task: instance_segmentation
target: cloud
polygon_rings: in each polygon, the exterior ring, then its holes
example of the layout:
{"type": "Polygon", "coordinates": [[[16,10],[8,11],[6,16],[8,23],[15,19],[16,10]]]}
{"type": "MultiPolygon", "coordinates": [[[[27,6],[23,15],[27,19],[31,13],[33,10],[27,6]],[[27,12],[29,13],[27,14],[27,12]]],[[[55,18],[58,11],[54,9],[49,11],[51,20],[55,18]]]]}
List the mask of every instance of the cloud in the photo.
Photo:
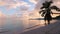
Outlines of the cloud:
{"type": "Polygon", "coordinates": [[[28,11],[30,7],[26,6],[21,6],[20,9],[20,11],[28,11]]]}
{"type": "Polygon", "coordinates": [[[54,0],[53,6],[54,5],[60,8],[60,0],[54,0]]]}
{"type": "Polygon", "coordinates": [[[32,3],[37,4],[38,0],[28,0],[32,3]]]}
{"type": "Polygon", "coordinates": [[[1,1],[0,2],[0,6],[6,5],[5,4],[5,2],[1,1]]]}
{"type": "Polygon", "coordinates": [[[21,11],[25,11],[30,10],[28,9],[32,6],[26,2],[22,1],[19,3],[21,3],[20,8],[21,11]]]}
{"type": "Polygon", "coordinates": [[[6,17],[6,15],[1,12],[3,11],[0,11],[0,17],[6,17]]]}
{"type": "Polygon", "coordinates": [[[30,6],[27,2],[14,0],[2,0],[4,1],[0,0],[0,6],[3,6],[7,8],[7,9],[11,9],[16,8],[22,6],[30,7],[30,6]]]}

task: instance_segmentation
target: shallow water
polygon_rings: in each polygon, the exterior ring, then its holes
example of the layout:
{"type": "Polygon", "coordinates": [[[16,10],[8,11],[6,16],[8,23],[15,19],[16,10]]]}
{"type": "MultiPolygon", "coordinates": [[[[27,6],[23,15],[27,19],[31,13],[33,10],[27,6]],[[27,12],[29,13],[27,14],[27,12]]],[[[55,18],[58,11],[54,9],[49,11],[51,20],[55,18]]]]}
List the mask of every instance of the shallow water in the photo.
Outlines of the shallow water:
{"type": "Polygon", "coordinates": [[[44,24],[44,21],[43,20],[29,20],[29,19],[21,20],[21,19],[10,19],[10,18],[7,18],[7,19],[0,19],[0,34],[20,34],[21,32],[24,31],[24,29],[27,29],[27,28],[34,28],[35,27],[38,27],[34,25],[38,25],[38,26],[44,24]],[[33,26],[34,26],[34,27],[33,26]]]}

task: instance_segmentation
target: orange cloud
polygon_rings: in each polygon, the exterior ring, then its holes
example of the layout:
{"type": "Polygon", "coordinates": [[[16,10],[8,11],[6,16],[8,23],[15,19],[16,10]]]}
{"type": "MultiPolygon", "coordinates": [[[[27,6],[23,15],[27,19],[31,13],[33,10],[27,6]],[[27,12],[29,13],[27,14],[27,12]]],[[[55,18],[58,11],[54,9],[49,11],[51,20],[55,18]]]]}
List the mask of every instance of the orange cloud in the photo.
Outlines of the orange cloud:
{"type": "Polygon", "coordinates": [[[6,5],[5,4],[5,2],[4,1],[0,1],[0,6],[6,5]]]}
{"type": "Polygon", "coordinates": [[[0,11],[0,17],[6,17],[6,15],[1,12],[3,11],[0,11]]]}

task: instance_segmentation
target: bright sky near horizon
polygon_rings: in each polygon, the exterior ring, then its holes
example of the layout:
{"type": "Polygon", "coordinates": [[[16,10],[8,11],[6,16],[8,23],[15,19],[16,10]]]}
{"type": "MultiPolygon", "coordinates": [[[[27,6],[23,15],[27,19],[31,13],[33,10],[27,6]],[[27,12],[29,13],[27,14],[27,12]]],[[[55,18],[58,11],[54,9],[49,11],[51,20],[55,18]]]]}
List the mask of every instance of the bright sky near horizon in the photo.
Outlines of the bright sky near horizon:
{"type": "MultiPolygon", "coordinates": [[[[30,13],[30,15],[33,15],[34,14],[36,16],[38,15],[36,13],[38,12],[42,2],[46,0],[0,0],[0,16],[21,16],[22,14],[23,16],[26,15],[27,16],[30,13]],[[31,13],[31,12],[34,12],[34,13],[31,13]],[[35,12],[34,11],[35,11],[35,12]],[[35,13],[35,14],[34,14],[35,13]]],[[[60,7],[60,0],[54,0],[55,3],[53,4],[57,6],[60,7]]]]}

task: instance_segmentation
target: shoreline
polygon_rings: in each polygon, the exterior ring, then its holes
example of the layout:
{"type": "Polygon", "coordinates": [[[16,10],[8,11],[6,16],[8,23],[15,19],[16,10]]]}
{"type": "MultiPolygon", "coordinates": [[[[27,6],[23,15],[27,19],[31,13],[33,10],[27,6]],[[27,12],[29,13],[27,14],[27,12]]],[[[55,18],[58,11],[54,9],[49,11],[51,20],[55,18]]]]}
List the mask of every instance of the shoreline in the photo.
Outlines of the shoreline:
{"type": "Polygon", "coordinates": [[[41,27],[28,31],[21,33],[22,34],[55,34],[59,33],[60,29],[60,22],[59,24],[60,21],[56,21],[56,22],[45,26],[41,27]],[[56,31],[57,31],[57,32],[56,33],[56,31]]]}

